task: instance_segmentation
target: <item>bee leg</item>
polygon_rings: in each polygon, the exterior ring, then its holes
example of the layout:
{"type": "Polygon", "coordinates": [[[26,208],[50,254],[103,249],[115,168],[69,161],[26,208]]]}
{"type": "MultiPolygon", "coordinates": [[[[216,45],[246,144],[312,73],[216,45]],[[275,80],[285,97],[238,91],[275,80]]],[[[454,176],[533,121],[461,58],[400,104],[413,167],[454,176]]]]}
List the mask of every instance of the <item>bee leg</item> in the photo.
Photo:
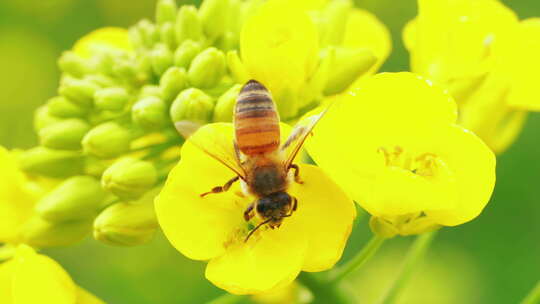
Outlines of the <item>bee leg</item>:
{"type": "Polygon", "coordinates": [[[303,184],[303,182],[300,177],[299,174],[299,169],[298,165],[294,164],[291,164],[289,167],[289,169],[293,169],[295,170],[294,174],[294,178],[295,182],[299,184],[303,184]]]}
{"type": "Polygon", "coordinates": [[[200,197],[203,197],[209,194],[216,193],[225,192],[230,188],[233,183],[239,180],[239,176],[236,176],[230,180],[225,184],[223,186],[219,186],[212,188],[212,190],[208,192],[201,194],[200,197]]]}
{"type": "Polygon", "coordinates": [[[296,197],[293,197],[293,207],[291,213],[297,210],[298,201],[296,197]]]}
{"type": "Polygon", "coordinates": [[[244,212],[244,218],[246,222],[252,219],[254,215],[254,203],[251,203],[244,212]]]}

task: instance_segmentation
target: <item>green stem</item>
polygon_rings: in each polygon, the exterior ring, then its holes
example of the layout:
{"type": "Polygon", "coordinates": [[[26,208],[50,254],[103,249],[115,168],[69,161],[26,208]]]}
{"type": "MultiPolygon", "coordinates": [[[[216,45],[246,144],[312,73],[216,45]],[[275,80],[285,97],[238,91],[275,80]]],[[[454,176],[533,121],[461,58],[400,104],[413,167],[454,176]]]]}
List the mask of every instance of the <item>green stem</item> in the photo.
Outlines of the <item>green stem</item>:
{"type": "Polygon", "coordinates": [[[313,295],[314,299],[312,304],[322,304],[326,303],[339,304],[348,304],[355,303],[351,296],[347,293],[337,284],[333,282],[329,282],[321,277],[315,274],[306,272],[302,272],[297,279],[304,287],[308,288],[313,295]]]}
{"type": "Polygon", "coordinates": [[[411,246],[405,260],[400,273],[399,273],[397,278],[390,287],[379,303],[384,304],[392,304],[396,302],[402,291],[412,276],[414,271],[422,260],[424,256],[435,236],[437,231],[432,231],[419,235],[411,246]]]}
{"type": "Polygon", "coordinates": [[[540,303],[540,281],[538,281],[536,285],[523,300],[521,303],[522,304],[536,304],[540,303]]]}
{"type": "Polygon", "coordinates": [[[345,264],[338,268],[333,271],[330,277],[330,281],[334,282],[338,282],[351,273],[363,266],[365,262],[369,260],[377,251],[384,242],[385,238],[375,235],[374,235],[368,243],[349,261],[345,264]]]}
{"type": "Polygon", "coordinates": [[[246,297],[244,296],[240,296],[227,293],[226,293],[206,303],[209,304],[234,304],[239,302],[246,297]]]}

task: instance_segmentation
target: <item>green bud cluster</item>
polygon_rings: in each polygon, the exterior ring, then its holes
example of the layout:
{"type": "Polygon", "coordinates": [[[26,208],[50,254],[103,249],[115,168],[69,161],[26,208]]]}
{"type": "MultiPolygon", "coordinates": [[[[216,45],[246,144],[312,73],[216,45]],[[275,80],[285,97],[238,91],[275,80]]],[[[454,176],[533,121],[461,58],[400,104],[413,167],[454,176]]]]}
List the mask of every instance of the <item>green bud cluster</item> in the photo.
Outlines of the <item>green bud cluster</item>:
{"type": "MultiPolygon", "coordinates": [[[[199,8],[190,5],[176,6],[175,0],[158,0],[155,21],[142,20],[127,30],[131,48],[122,48],[101,43],[82,54],[75,50],[65,52],[58,61],[62,74],[57,96],[51,98],[35,112],[34,125],[40,145],[20,154],[21,168],[29,174],[61,179],[61,184],[37,203],[34,217],[24,230],[24,236],[30,243],[40,247],[66,245],[82,238],[92,230],[95,238],[108,244],[121,245],[136,245],[148,241],[155,232],[157,225],[152,203],[172,166],[178,161],[178,156],[171,156],[170,149],[182,143],[183,139],[174,128],[175,122],[192,121],[203,124],[214,121],[229,122],[233,120],[233,109],[241,85],[250,78],[239,55],[240,32],[244,21],[258,9],[263,1],[257,0],[205,0],[199,8]]],[[[320,60],[318,67],[306,86],[302,102],[295,105],[299,110],[294,112],[301,115],[315,106],[325,96],[341,92],[360,75],[368,70],[374,62],[374,56],[366,50],[341,48],[346,17],[351,4],[347,1],[342,1],[312,15],[322,30],[320,60]]]]}

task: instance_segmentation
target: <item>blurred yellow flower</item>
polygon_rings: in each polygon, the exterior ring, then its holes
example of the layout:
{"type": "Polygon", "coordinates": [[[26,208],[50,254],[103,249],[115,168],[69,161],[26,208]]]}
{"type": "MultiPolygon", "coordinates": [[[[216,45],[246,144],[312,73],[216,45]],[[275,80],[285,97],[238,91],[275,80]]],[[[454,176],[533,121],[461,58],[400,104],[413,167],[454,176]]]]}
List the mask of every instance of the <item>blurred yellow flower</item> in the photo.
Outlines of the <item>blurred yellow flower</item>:
{"type": "Polygon", "coordinates": [[[10,260],[0,265],[0,302],[4,304],[33,304],[37,303],[50,304],[100,304],[105,303],[100,300],[75,284],[70,277],[60,265],[49,257],[36,253],[32,248],[25,245],[20,245],[16,250],[15,256],[10,260]]]}
{"type": "Polygon", "coordinates": [[[354,8],[349,15],[344,34],[343,46],[347,48],[364,48],[370,50],[376,56],[376,63],[372,66],[368,75],[376,72],[388,57],[392,49],[391,38],[389,31],[382,22],[378,20],[376,16],[365,10],[354,8]]]}
{"type": "Polygon", "coordinates": [[[0,166],[2,169],[0,173],[2,182],[0,184],[0,243],[17,243],[19,240],[19,231],[23,224],[29,219],[33,212],[33,208],[39,196],[33,188],[22,171],[18,167],[14,155],[4,148],[0,146],[0,166]]]}
{"type": "Polygon", "coordinates": [[[319,45],[317,28],[306,12],[299,7],[282,0],[269,0],[257,12],[246,21],[242,28],[240,43],[241,58],[251,79],[256,79],[266,85],[273,94],[281,115],[287,118],[294,116],[298,107],[295,103],[299,102],[297,94],[316,68],[318,60],[318,51],[319,45]]]}
{"type": "Polygon", "coordinates": [[[73,51],[80,56],[84,58],[89,58],[93,54],[95,49],[104,48],[102,47],[112,48],[124,51],[130,51],[133,49],[129,40],[127,30],[123,28],[111,27],[105,27],[93,31],[77,41],[73,47],[73,51]]]}
{"type": "Polygon", "coordinates": [[[419,15],[404,28],[404,42],[411,54],[411,68],[413,72],[418,73],[448,89],[458,103],[460,113],[458,123],[476,133],[497,153],[503,152],[515,139],[520,132],[526,118],[527,111],[538,111],[540,96],[536,89],[533,75],[540,66],[537,55],[540,51],[540,39],[535,39],[540,33],[540,21],[536,19],[529,19],[520,22],[514,12],[498,1],[490,0],[479,0],[439,1],[419,0],[419,15]]]}
{"type": "Polygon", "coordinates": [[[495,157],[486,145],[472,133],[456,124],[457,115],[456,104],[442,89],[411,73],[383,73],[362,82],[357,89],[339,98],[319,124],[307,148],[314,160],[365,209],[373,216],[371,224],[375,232],[386,236],[416,234],[435,228],[439,225],[454,226],[470,221],[479,215],[491,196],[495,181],[495,157]]]}
{"type": "MultiPolygon", "coordinates": [[[[269,229],[264,225],[245,243],[245,238],[253,225],[244,220],[243,214],[247,206],[253,201],[253,197],[246,197],[237,182],[226,192],[201,198],[200,194],[232,178],[234,173],[187,141],[182,148],[180,162],[170,173],[165,186],[155,201],[156,212],[160,225],[170,242],[182,253],[189,258],[197,260],[210,260],[206,269],[206,277],[217,286],[235,294],[255,294],[271,290],[288,284],[294,280],[300,271],[321,271],[331,268],[340,257],[350,232],[355,213],[354,204],[318,167],[300,164],[300,168],[303,184],[293,183],[287,192],[298,199],[298,210],[277,229],[269,229]]],[[[229,123],[217,123],[204,126],[193,135],[193,140],[206,142],[210,146],[228,147],[233,152],[233,126],[229,123]]],[[[282,124],[282,134],[285,138],[291,132],[282,124]]],[[[257,216],[251,221],[258,221],[257,216]]]]}

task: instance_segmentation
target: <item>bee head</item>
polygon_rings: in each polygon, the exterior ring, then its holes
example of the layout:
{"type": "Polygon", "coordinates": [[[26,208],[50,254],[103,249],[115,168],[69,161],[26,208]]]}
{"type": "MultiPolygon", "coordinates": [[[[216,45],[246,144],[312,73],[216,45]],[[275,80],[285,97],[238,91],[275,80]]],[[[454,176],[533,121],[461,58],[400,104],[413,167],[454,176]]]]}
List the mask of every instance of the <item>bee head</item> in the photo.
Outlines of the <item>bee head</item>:
{"type": "Polygon", "coordinates": [[[284,192],[276,192],[261,198],[257,201],[256,208],[257,212],[262,218],[267,219],[279,220],[287,215],[290,211],[292,204],[292,197],[288,193],[284,192]]]}

